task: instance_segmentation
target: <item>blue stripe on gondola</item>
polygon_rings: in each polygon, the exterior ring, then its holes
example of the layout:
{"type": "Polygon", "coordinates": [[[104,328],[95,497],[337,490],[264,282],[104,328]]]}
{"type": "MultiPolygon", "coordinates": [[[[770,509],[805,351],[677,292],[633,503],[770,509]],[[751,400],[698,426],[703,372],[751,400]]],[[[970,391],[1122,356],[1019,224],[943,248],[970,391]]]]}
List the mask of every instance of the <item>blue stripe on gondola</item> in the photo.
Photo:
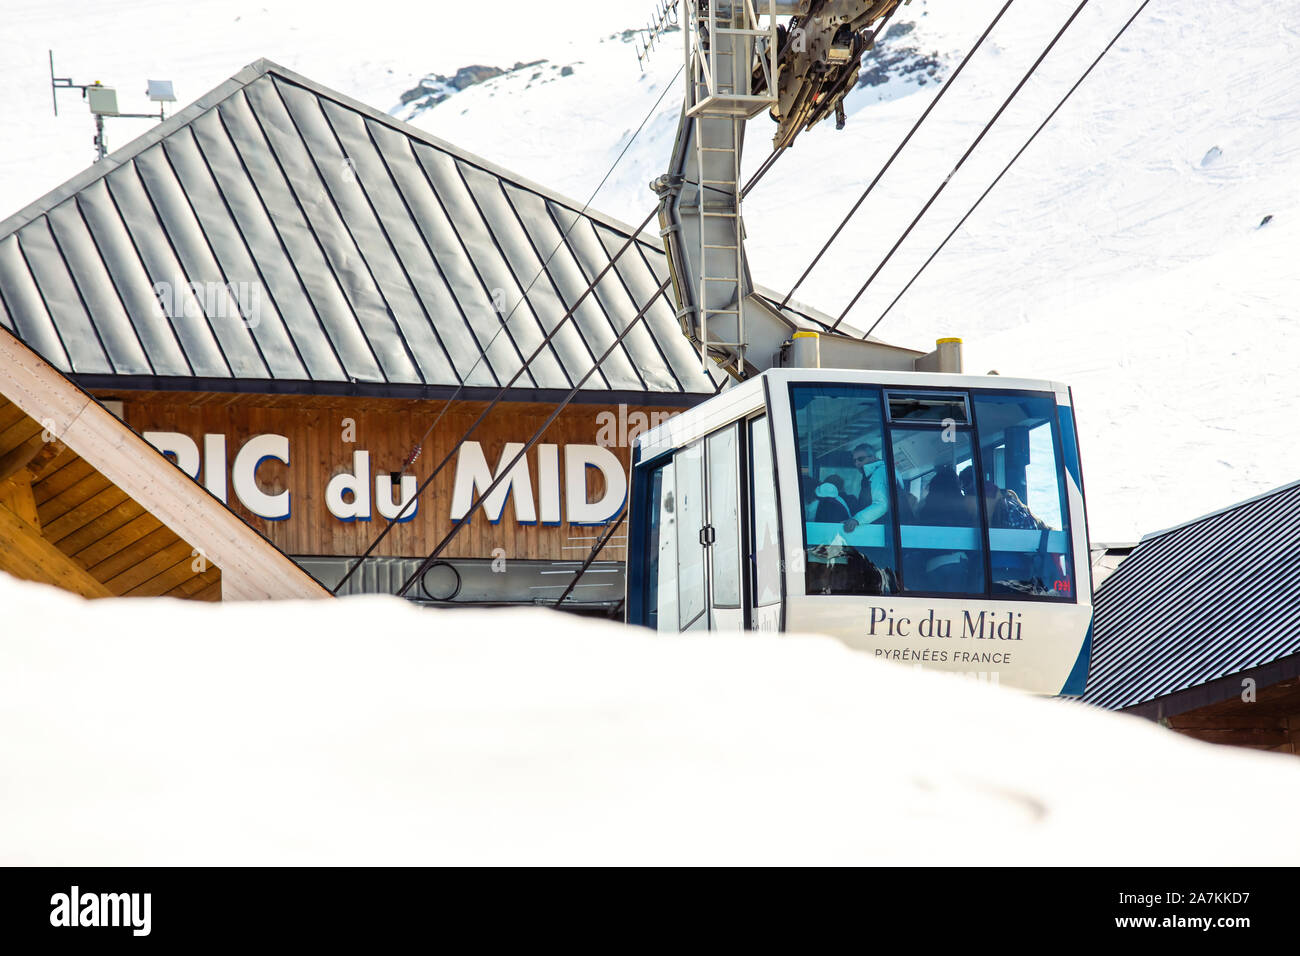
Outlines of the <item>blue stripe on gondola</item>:
{"type": "Polygon", "coordinates": [[[1089,669],[1091,647],[1093,631],[1091,617],[1083,645],[1072,669],[1060,692],[1061,696],[1082,696],[1084,692],[1089,669]]]}
{"type": "Polygon", "coordinates": [[[1068,473],[1078,488],[1082,489],[1081,472],[1072,409],[1068,406],[1058,405],[1058,415],[1064,459],[1064,463],[1068,473]]]}

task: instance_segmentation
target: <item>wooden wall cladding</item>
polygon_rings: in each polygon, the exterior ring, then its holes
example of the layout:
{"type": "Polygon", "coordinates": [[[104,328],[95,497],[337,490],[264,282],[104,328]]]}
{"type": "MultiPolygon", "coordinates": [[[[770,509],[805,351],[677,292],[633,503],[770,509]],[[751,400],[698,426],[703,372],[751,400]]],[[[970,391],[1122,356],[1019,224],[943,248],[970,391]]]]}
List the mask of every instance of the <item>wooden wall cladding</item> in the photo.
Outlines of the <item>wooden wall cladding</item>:
{"type": "Polygon", "coordinates": [[[1174,730],[1203,741],[1300,755],[1300,679],[1292,678],[1257,688],[1253,701],[1236,697],[1169,718],[1165,721],[1174,730]]]}
{"type": "MultiPolygon", "coordinates": [[[[423,482],[486,408],[486,403],[357,399],[226,396],[221,402],[208,395],[119,392],[99,397],[122,400],[127,423],[138,432],[165,431],[188,435],[202,449],[205,434],[225,434],[228,500],[233,510],[289,555],[359,555],[388,523],[374,507],[371,521],[343,522],[328,511],[324,492],[331,477],[352,469],[354,450],[369,451],[372,494],[375,479],[399,470],[413,447],[436,420],[438,424],[424,441],[418,460],[405,472],[423,482]],[[288,438],[290,465],[268,458],[256,470],[259,488],[269,494],[290,491],[290,517],[277,522],[254,515],[237,497],[228,473],[239,449],[252,436],[270,433],[288,438]],[[355,441],[349,444],[349,421],[353,424],[355,441]]],[[[520,524],[511,500],[495,525],[479,510],[444,554],[450,557],[567,560],[584,558],[602,528],[569,524],[567,512],[558,526],[520,524]]],[[[543,444],[605,444],[629,470],[629,434],[643,420],[655,422],[682,409],[634,406],[573,405],[564,410],[542,437],[543,444]]],[[[393,556],[422,556],[430,552],[451,528],[450,508],[457,460],[454,456],[421,497],[416,517],[395,527],[374,554],[393,556]]],[[[506,442],[527,442],[554,409],[541,403],[502,403],[470,437],[481,445],[489,467],[496,470],[506,442]]],[[[620,530],[601,557],[617,560],[625,558],[624,532],[620,530]]],[[[587,469],[588,500],[597,500],[604,491],[599,471],[587,469]]],[[[537,449],[527,455],[535,502],[539,501],[537,449]]]]}

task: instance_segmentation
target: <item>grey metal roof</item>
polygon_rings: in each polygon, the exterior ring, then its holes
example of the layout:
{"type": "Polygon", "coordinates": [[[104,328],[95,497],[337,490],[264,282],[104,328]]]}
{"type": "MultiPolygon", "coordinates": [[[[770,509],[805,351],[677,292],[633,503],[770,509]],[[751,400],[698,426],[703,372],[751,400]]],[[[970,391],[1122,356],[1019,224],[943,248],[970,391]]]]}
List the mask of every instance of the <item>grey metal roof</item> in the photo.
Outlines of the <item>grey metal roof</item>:
{"type": "Polygon", "coordinates": [[[1095,594],[1092,660],[1084,701],[1113,709],[1128,708],[1300,653],[1300,481],[1144,539],[1095,594]]]}
{"type": "MultiPolygon", "coordinates": [[[[88,387],[186,388],[416,395],[438,394],[463,384],[471,393],[505,384],[626,239],[631,229],[263,59],[248,67],[173,117],[0,224],[0,323],[88,387]],[[493,302],[514,311],[504,329],[493,302]],[[257,301],[257,322],[244,321],[257,301]]],[[[542,396],[571,389],[668,275],[664,251],[655,238],[643,234],[520,379],[516,388],[542,396]]],[[[672,300],[661,294],[646,318],[584,386],[593,397],[619,393],[712,394],[717,383],[681,334],[672,300]]]]}

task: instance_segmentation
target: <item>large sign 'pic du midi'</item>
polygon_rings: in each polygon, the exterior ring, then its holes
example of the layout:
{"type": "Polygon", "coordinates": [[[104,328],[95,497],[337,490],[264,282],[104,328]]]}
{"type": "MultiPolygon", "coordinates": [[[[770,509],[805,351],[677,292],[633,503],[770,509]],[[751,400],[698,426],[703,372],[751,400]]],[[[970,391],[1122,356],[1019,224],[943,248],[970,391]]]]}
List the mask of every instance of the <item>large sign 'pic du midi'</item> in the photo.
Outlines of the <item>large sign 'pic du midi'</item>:
{"type": "MultiPolygon", "coordinates": [[[[512,558],[554,561],[585,557],[600,526],[618,520],[626,505],[631,449],[637,436],[678,411],[648,406],[571,406],[553,419],[554,406],[539,402],[503,403],[482,419],[487,403],[469,401],[451,404],[321,397],[236,398],[150,394],[123,403],[125,421],[286,553],[307,556],[352,556],[364,553],[382,528],[396,522],[374,553],[380,556],[423,556],[439,544],[456,521],[468,523],[447,549],[448,557],[485,558],[503,551],[512,558]],[[539,432],[537,443],[520,454],[539,432]]],[[[615,534],[604,552],[609,560],[623,560],[624,538],[615,534]]]]}
{"type": "MultiPolygon", "coordinates": [[[[473,503],[500,477],[505,476],[482,502],[482,509],[491,523],[501,522],[510,500],[515,521],[522,525],[547,524],[601,525],[616,517],[626,503],[627,475],[624,463],[611,449],[599,444],[537,444],[530,453],[519,457],[524,441],[505,441],[495,462],[490,462],[481,442],[464,441],[456,453],[447,517],[454,522],[465,516],[473,503]],[[589,470],[599,472],[602,490],[593,500],[589,493],[589,470]]],[[[258,479],[259,468],[270,459],[292,467],[295,459],[289,436],[267,432],[249,437],[232,450],[228,437],[221,433],[203,434],[201,443],[180,432],[147,432],[143,436],[194,479],[202,474],[206,488],[225,503],[232,495],[251,513],[270,522],[291,519],[295,505],[291,490],[266,491],[258,479]]],[[[416,474],[373,471],[370,450],[355,447],[349,460],[320,479],[325,483],[320,498],[327,513],[339,522],[370,521],[376,514],[388,520],[411,521],[419,514],[420,502],[414,501],[419,483],[416,474]]]]}

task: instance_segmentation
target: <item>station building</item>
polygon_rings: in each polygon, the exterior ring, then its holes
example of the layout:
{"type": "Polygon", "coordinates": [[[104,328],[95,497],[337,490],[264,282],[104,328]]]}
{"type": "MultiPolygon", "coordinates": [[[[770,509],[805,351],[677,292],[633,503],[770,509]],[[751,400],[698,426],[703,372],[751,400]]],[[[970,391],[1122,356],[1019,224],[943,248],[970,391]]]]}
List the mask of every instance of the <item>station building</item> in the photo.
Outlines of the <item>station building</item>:
{"type": "Polygon", "coordinates": [[[1094,639],[1085,702],[1158,721],[1179,732],[1204,741],[1298,754],[1300,745],[1300,481],[1144,538],[1102,583],[1094,596],[1094,639]]]}
{"type": "MultiPolygon", "coordinates": [[[[0,224],[0,324],[100,401],[329,589],[392,521],[398,522],[340,592],[396,592],[570,391],[577,395],[407,596],[434,603],[555,603],[625,505],[631,440],[646,427],[714,395],[724,382],[684,338],[667,282],[669,268],[658,235],[632,235],[631,228],[267,61],[257,62],[141,137],[0,224]],[[426,492],[409,501],[445,459],[426,492]]],[[[623,595],[624,534],[610,534],[608,545],[571,592],[567,604],[597,612],[617,610],[623,595]]],[[[809,308],[786,306],[791,328],[824,329],[830,320],[809,308]]],[[[920,352],[880,345],[908,369],[920,352]]]]}

